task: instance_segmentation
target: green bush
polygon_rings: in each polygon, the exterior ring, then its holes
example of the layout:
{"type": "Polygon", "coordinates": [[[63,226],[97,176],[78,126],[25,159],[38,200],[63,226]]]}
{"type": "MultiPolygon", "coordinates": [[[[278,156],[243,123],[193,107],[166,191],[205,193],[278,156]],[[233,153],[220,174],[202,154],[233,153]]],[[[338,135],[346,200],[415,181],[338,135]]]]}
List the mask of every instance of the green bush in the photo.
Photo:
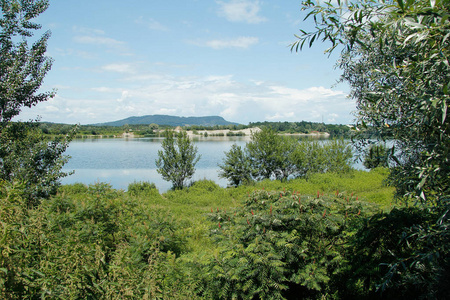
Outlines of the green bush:
{"type": "Polygon", "coordinates": [[[367,169],[371,169],[379,167],[388,167],[388,151],[387,147],[382,144],[375,144],[370,146],[367,152],[364,156],[363,164],[367,169]]]}
{"type": "Polygon", "coordinates": [[[154,183],[146,182],[138,182],[134,182],[129,184],[127,190],[130,195],[135,196],[139,196],[145,194],[159,194],[155,184],[154,183]]]}
{"type": "Polygon", "coordinates": [[[68,175],[67,173],[61,171],[64,164],[68,161],[68,157],[64,153],[72,136],[69,136],[56,139],[50,142],[44,136],[41,131],[35,126],[37,124],[16,122],[17,123],[9,123],[7,127],[1,128],[0,141],[0,178],[7,181],[14,182],[14,181],[24,183],[24,195],[28,200],[28,205],[35,206],[39,204],[42,198],[47,198],[56,193],[57,189],[60,184],[60,179],[68,175]]]}
{"type": "Polygon", "coordinates": [[[321,143],[317,141],[313,141],[299,140],[292,137],[287,137],[281,136],[271,129],[265,128],[263,130],[252,135],[251,140],[244,149],[235,145],[227,152],[225,152],[225,158],[220,166],[219,176],[223,178],[227,178],[232,186],[236,186],[250,183],[255,180],[276,179],[283,181],[299,177],[307,177],[312,174],[329,172],[338,173],[346,173],[352,171],[352,150],[350,144],[341,140],[333,140],[321,143]]]}
{"type": "Polygon", "coordinates": [[[323,195],[319,192],[314,196],[304,195],[287,191],[276,191],[256,190],[249,194],[243,206],[233,211],[214,211],[209,216],[213,224],[211,234],[220,246],[220,252],[209,259],[208,263],[203,262],[201,292],[206,298],[215,299],[291,299],[292,297],[313,298],[326,297],[335,292],[329,289],[329,284],[335,273],[346,265],[344,253],[349,236],[354,233],[356,225],[375,209],[371,206],[352,197],[339,194],[331,195],[323,195]]]}
{"type": "Polygon", "coordinates": [[[391,299],[443,299],[447,297],[449,291],[448,282],[450,267],[447,251],[449,244],[449,240],[441,240],[438,235],[433,238],[423,239],[415,232],[419,228],[435,227],[439,218],[439,213],[435,211],[416,207],[401,207],[388,212],[377,213],[364,221],[359,229],[349,240],[346,258],[348,262],[333,282],[342,299],[372,299],[376,298],[391,299]]]}
{"type": "Polygon", "coordinates": [[[122,299],[128,297],[135,299],[169,297],[177,298],[187,291],[176,287],[166,274],[172,274],[176,278],[175,270],[167,271],[175,264],[174,259],[186,250],[186,239],[178,232],[179,223],[165,210],[151,208],[149,203],[138,198],[128,197],[124,192],[111,189],[109,185],[100,183],[88,187],[85,193],[69,193],[70,188],[45,202],[35,209],[28,209],[25,201],[21,196],[21,186],[13,186],[9,183],[2,182],[0,192],[0,214],[2,221],[3,233],[0,239],[0,299],[33,299],[42,297],[68,299],[90,299],[109,298],[122,299]]]}

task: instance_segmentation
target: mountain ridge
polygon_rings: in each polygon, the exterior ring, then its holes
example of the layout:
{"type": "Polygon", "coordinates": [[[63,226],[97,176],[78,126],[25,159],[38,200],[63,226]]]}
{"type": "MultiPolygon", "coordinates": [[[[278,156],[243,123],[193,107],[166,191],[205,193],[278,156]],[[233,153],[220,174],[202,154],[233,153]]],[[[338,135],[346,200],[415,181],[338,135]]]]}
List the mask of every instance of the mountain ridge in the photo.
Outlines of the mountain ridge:
{"type": "Polygon", "coordinates": [[[182,117],[167,115],[163,115],[155,114],[157,115],[133,116],[120,120],[114,121],[101,123],[91,124],[93,126],[114,126],[119,127],[127,124],[130,125],[136,125],[153,124],[173,126],[188,126],[197,125],[204,126],[227,125],[239,125],[239,123],[230,122],[219,116],[188,117],[182,117]]]}

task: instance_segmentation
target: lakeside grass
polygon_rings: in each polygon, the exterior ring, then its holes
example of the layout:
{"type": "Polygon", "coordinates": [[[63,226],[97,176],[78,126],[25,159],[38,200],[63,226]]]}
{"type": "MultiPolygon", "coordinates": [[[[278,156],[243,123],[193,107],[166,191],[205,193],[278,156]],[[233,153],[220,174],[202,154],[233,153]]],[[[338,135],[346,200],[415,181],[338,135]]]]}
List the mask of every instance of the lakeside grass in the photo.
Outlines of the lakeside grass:
{"type": "MultiPolygon", "coordinates": [[[[383,167],[369,171],[354,170],[346,174],[315,174],[307,179],[295,179],[282,182],[278,180],[265,180],[249,185],[225,188],[221,187],[211,180],[201,180],[196,182],[191,186],[182,190],[170,190],[162,194],[148,183],[140,192],[120,191],[115,191],[117,197],[125,199],[130,198],[134,201],[146,203],[149,210],[157,211],[169,216],[178,223],[177,233],[187,239],[187,247],[190,252],[198,252],[215,248],[208,236],[211,224],[206,217],[211,211],[224,210],[230,211],[242,205],[249,194],[256,190],[297,192],[303,195],[316,195],[317,193],[334,194],[353,195],[361,200],[376,204],[382,211],[388,211],[395,206],[393,202],[394,188],[388,186],[384,183],[389,171],[383,167]]],[[[70,189],[70,185],[62,188],[64,190],[70,189]]],[[[135,183],[139,185],[144,183],[135,183]]]]}
{"type": "MultiPolygon", "coordinates": [[[[20,298],[35,298],[46,293],[56,298],[89,299],[109,298],[114,299],[142,299],[145,294],[147,298],[172,299],[204,299],[199,288],[204,284],[206,265],[214,264],[226,245],[220,243],[217,233],[220,227],[212,217],[220,215],[232,215],[247,208],[249,197],[259,194],[286,195],[284,199],[289,200],[291,195],[300,195],[305,199],[315,200],[318,192],[324,195],[323,199],[346,199],[365,201],[377,204],[378,208],[369,211],[389,211],[392,207],[394,189],[383,184],[389,172],[385,169],[376,169],[368,172],[355,170],[345,174],[317,174],[305,179],[295,179],[284,182],[267,180],[234,188],[223,188],[209,180],[201,180],[182,190],[171,190],[161,194],[152,183],[137,182],[130,185],[127,191],[113,189],[109,184],[101,183],[86,185],[80,183],[61,186],[57,194],[42,202],[38,208],[28,209],[20,191],[21,186],[1,182],[0,212],[6,227],[2,245],[13,252],[0,260],[1,265],[11,278],[13,286],[0,288],[0,297],[14,292],[20,298]],[[22,291],[20,286],[33,287],[22,291]]],[[[312,211],[304,216],[320,223],[322,212],[312,211]]]]}

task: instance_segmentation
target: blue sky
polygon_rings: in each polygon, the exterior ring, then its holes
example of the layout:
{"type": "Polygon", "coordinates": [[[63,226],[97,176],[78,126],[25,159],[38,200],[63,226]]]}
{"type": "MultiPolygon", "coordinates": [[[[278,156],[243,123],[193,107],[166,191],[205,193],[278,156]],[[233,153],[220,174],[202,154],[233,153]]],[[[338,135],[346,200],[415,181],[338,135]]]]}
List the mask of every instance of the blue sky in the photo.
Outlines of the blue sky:
{"type": "Polygon", "coordinates": [[[247,0],[130,0],[126,1],[108,0],[50,0],[50,7],[36,21],[52,33],[48,46],[48,55],[54,59],[53,67],[46,77],[42,90],[57,89],[57,96],[30,109],[24,109],[19,119],[26,120],[40,116],[42,121],[87,124],[118,120],[131,116],[162,114],[181,116],[202,116],[219,115],[230,121],[246,124],[258,121],[305,121],[346,124],[353,121],[354,101],[347,98],[348,86],[341,84],[333,87],[341,72],[333,68],[339,53],[329,57],[322,53],[328,45],[316,45],[299,53],[291,53],[289,45],[295,41],[294,35],[301,29],[312,29],[312,23],[302,22],[305,13],[301,11],[301,1],[247,0]]]}

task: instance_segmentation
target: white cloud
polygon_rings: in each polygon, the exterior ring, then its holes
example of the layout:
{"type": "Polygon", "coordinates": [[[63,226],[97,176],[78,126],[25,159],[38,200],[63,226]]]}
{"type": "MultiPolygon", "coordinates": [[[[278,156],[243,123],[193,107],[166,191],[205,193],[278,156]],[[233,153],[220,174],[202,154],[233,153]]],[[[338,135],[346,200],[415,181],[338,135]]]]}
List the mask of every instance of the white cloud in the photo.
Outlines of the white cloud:
{"type": "Polygon", "coordinates": [[[152,18],[144,19],[145,18],[141,16],[134,22],[137,24],[142,25],[146,27],[151,30],[162,31],[166,31],[170,30],[168,28],[152,18]]]}
{"type": "Polygon", "coordinates": [[[219,10],[219,15],[224,16],[228,21],[235,22],[246,22],[251,24],[255,24],[260,23],[266,21],[266,18],[259,16],[260,8],[260,2],[257,0],[232,0],[227,2],[221,1],[217,1],[220,7],[219,10]]]}
{"type": "Polygon", "coordinates": [[[133,74],[136,72],[135,68],[132,64],[124,63],[115,63],[111,64],[105,65],[101,67],[102,70],[107,71],[121,73],[133,74]]]}
{"type": "Polygon", "coordinates": [[[83,36],[76,36],[74,37],[74,41],[78,43],[88,44],[92,44],[101,45],[114,48],[121,48],[125,46],[125,43],[114,39],[102,36],[91,36],[85,35],[83,36]]]}
{"type": "Polygon", "coordinates": [[[258,43],[259,39],[256,37],[237,37],[239,38],[231,39],[225,39],[219,40],[221,39],[212,40],[204,42],[192,42],[195,44],[199,46],[209,47],[218,50],[228,48],[235,48],[246,49],[258,43]]]}
{"type": "MultiPolygon", "coordinates": [[[[132,116],[152,114],[167,114],[181,116],[198,116],[219,115],[230,121],[246,124],[252,122],[268,120],[273,121],[308,121],[319,122],[324,121],[336,123],[350,123],[353,119],[349,113],[355,109],[355,102],[346,97],[345,93],[339,90],[333,90],[318,86],[302,89],[298,89],[268,82],[251,80],[245,81],[237,81],[232,75],[191,76],[187,77],[165,76],[149,76],[147,80],[143,80],[138,82],[125,80],[129,77],[126,72],[122,72],[123,80],[115,81],[114,85],[87,89],[82,92],[78,99],[70,99],[63,97],[66,90],[62,90],[61,94],[47,103],[42,103],[21,115],[25,120],[32,112],[36,115],[41,115],[43,120],[50,120],[56,122],[90,124],[117,120],[132,116]]],[[[145,78],[146,73],[138,73],[135,75],[145,78]]],[[[112,66],[110,69],[122,70],[112,66]]]]}
{"type": "Polygon", "coordinates": [[[73,31],[77,33],[89,35],[104,35],[105,33],[103,30],[99,29],[85,27],[73,26],[73,31]]]}
{"type": "MultiPolygon", "coordinates": [[[[74,27],[73,30],[77,35],[73,37],[74,42],[81,44],[102,46],[119,51],[123,52],[125,53],[129,51],[127,43],[113,38],[108,37],[103,30],[95,29],[74,27]]],[[[76,54],[84,56],[89,55],[85,52],[81,52],[76,54]]]]}
{"type": "Polygon", "coordinates": [[[128,91],[124,90],[125,91],[122,91],[121,97],[117,99],[117,102],[123,102],[127,99],[128,99],[130,93],[128,91]]]}

